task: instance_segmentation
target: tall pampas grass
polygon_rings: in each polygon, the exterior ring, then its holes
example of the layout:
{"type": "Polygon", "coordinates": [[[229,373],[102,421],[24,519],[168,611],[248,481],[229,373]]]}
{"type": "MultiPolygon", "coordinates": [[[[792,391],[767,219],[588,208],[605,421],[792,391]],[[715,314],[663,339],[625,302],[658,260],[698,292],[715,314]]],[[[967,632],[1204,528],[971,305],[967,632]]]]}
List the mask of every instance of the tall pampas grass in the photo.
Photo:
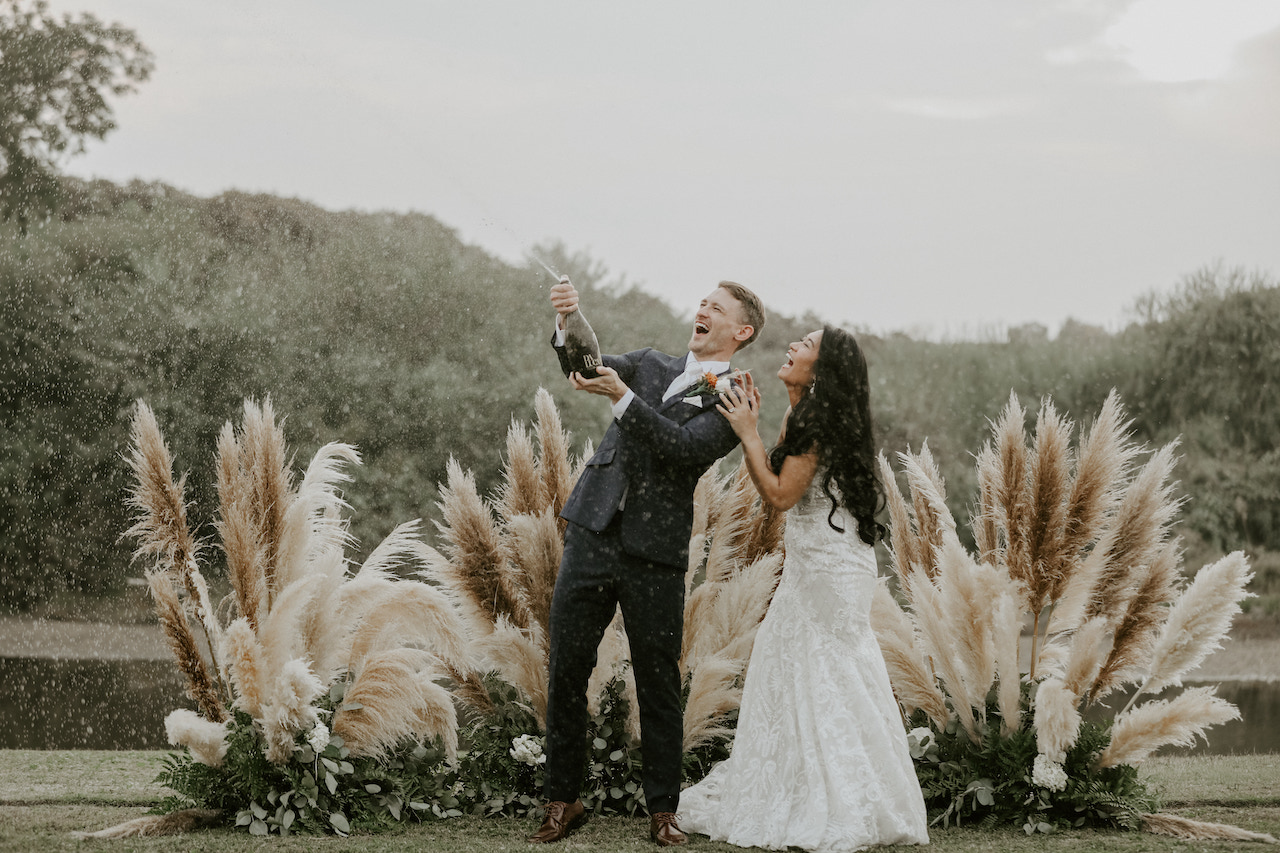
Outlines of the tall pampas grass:
{"type": "Polygon", "coordinates": [[[220,633],[203,578],[198,570],[199,546],[191,532],[186,514],[185,479],[173,481],[172,457],[160,431],[154,412],[142,402],[136,408],[132,431],[133,446],[128,460],[136,481],[128,500],[135,513],[135,523],[127,532],[139,542],[134,557],[154,559],[154,567],[145,574],[167,642],[186,681],[187,692],[208,719],[218,723],[226,719],[226,690],[218,681],[216,647],[220,633]],[[203,628],[208,659],[192,629],[192,620],[203,628]],[[188,607],[179,600],[179,588],[187,594],[188,607]]]}
{"type": "MultiPolygon", "coordinates": [[[[160,621],[201,718],[214,725],[226,722],[232,707],[252,717],[267,759],[280,765],[291,759],[298,740],[319,724],[323,711],[316,703],[329,692],[329,684],[357,681],[372,659],[408,649],[415,654],[438,654],[460,672],[471,673],[470,654],[456,615],[439,591],[422,582],[394,577],[392,571],[424,566],[426,547],[417,537],[416,521],[398,527],[354,573],[342,553],[349,541],[339,486],[347,480],[346,467],[360,461],[354,447],[336,442],[319,449],[298,481],[290,471],[282,428],[269,401],[245,401],[241,426],[225,425],[218,438],[215,471],[219,501],[217,525],[232,591],[229,623],[221,624],[199,564],[202,554],[187,526],[182,481],[173,481],[170,456],[151,408],[139,402],[134,421],[131,463],[136,478],[130,501],[139,514],[130,532],[138,541],[138,555],[154,557],[158,565],[147,574],[160,621]],[[204,626],[204,643],[192,631],[192,624],[204,626]]],[[[352,754],[382,754],[392,743],[433,738],[456,739],[456,722],[435,708],[439,695],[421,686],[416,715],[387,713],[381,725],[361,725],[347,713],[352,754]]],[[[174,718],[178,731],[195,731],[186,710],[174,718]]],[[[217,750],[204,739],[195,745],[203,756],[217,750]]]]}
{"type": "MultiPolygon", "coordinates": [[[[921,712],[939,734],[960,730],[972,748],[985,749],[992,738],[1019,738],[1029,722],[1038,755],[1033,784],[1063,790],[1055,776],[1084,743],[1084,711],[1125,686],[1135,691],[1091,759],[1095,770],[1138,763],[1164,745],[1189,744],[1211,727],[1235,717],[1235,708],[1203,688],[1133,707],[1138,698],[1176,684],[1222,642],[1251,576],[1244,555],[1235,553],[1203,569],[1181,590],[1180,549],[1172,529],[1179,507],[1172,480],[1176,442],[1150,452],[1133,444],[1118,396],[1113,391],[1090,429],[1073,448],[1074,425],[1047,400],[1041,403],[1033,437],[1026,433],[1026,411],[1014,395],[992,425],[992,438],[976,457],[978,492],[972,514],[976,554],[970,555],[959,543],[929,449],[898,455],[910,497],[889,489],[890,547],[901,603],[884,586],[877,595],[873,624],[885,655],[896,697],[908,717],[921,712]],[[1025,668],[1018,662],[1019,633],[1028,628],[1030,653],[1025,668]]],[[[897,478],[883,456],[880,470],[887,485],[897,478]]],[[[947,813],[964,801],[959,789],[947,813]]]]}
{"type": "MultiPolygon", "coordinates": [[[[131,461],[137,483],[132,496],[139,555],[156,561],[148,575],[160,618],[199,710],[178,709],[167,720],[171,737],[196,761],[238,776],[227,784],[244,784],[246,768],[328,760],[308,770],[330,795],[352,781],[351,761],[408,760],[404,748],[438,743],[455,774],[468,758],[459,749],[459,737],[485,738],[522,719],[545,726],[550,606],[562,552],[565,523],[558,515],[592,448],[576,459],[550,395],[540,389],[535,399],[536,425],[511,424],[500,486],[490,500],[480,495],[473,475],[451,460],[440,494],[439,550],[422,541],[417,520],[397,526],[357,567],[344,554],[350,543],[341,488],[360,457],[354,447],[336,442],[322,447],[299,476],[292,471],[281,425],[270,402],[245,401],[240,425],[226,424],[219,434],[214,468],[219,502],[215,523],[231,594],[215,607],[201,565],[205,553],[188,528],[182,481],[173,479],[171,459],[151,410],[139,403],[131,461]]],[[[686,746],[713,754],[730,735],[752,642],[779,578],[784,516],[761,505],[744,469],[723,478],[709,470],[699,485],[688,576],[686,652],[680,663],[686,691],[686,746]]],[[[612,737],[642,738],[625,626],[619,613],[601,645],[588,699],[593,714],[617,714],[621,697],[630,707],[612,737]]],[[[192,781],[176,762],[166,777],[173,786],[192,781]]],[[[510,744],[498,744],[499,760],[509,760],[510,744]]],[[[247,809],[241,820],[262,821],[247,809]]]]}
{"type": "Polygon", "coordinates": [[[910,617],[904,612],[889,590],[887,583],[883,578],[877,585],[871,612],[871,624],[879,643],[896,697],[907,717],[917,710],[924,711],[939,729],[945,728],[950,717],[945,695],[928,663],[919,635],[910,617]]]}

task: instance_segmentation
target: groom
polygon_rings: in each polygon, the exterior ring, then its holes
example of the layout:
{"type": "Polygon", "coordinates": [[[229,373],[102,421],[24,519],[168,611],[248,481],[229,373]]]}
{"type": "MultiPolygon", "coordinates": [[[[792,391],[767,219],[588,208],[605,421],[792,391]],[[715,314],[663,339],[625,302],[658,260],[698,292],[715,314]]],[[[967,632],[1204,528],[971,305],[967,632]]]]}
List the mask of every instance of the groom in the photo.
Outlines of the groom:
{"type": "Polygon", "coordinates": [[[560,514],[569,522],[550,615],[550,673],[547,718],[546,819],[530,842],[560,841],[585,815],[579,795],[584,769],[588,718],[586,690],[601,640],[619,605],[625,621],[637,691],[644,758],[644,791],[651,818],[650,837],[663,847],[686,843],[675,816],[680,792],[683,731],[679,661],[682,640],[685,581],[695,485],[708,467],[738,443],[730,424],[715,410],[716,395],[699,380],[707,373],[727,374],[731,355],[754,340],[766,321],[762,304],[753,292],[733,282],[723,282],[699,304],[687,357],[672,357],[648,348],[621,355],[605,355],[597,379],[571,373],[564,346],[563,317],[578,309],[578,293],[566,276],[551,290],[551,303],[558,313],[554,344],[563,369],[576,389],[607,397],[612,402],[613,420],[560,514]]]}

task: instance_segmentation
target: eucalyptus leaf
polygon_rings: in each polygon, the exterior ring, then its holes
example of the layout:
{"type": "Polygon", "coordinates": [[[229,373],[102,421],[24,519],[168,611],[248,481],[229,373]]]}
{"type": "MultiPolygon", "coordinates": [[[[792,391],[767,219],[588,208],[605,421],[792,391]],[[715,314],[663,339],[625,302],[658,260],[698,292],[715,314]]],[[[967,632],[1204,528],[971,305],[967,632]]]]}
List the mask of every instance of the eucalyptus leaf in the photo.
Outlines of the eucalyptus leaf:
{"type": "Polygon", "coordinates": [[[345,815],[341,812],[332,812],[329,817],[330,823],[339,834],[345,836],[350,833],[350,825],[345,815]]]}

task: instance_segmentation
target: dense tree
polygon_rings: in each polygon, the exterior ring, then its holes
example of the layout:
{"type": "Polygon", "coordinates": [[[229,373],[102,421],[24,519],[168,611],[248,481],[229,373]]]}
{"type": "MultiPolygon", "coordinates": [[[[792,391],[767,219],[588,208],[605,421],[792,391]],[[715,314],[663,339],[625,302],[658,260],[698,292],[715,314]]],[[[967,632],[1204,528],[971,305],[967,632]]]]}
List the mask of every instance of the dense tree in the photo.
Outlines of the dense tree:
{"type": "Polygon", "coordinates": [[[0,214],[6,220],[16,220],[24,233],[30,220],[52,213],[58,201],[57,163],[61,157],[83,152],[87,138],[101,139],[116,126],[106,97],[133,92],[136,83],[147,79],[153,67],[152,56],[133,31],[118,25],[106,25],[91,15],[53,17],[43,0],[28,4],[13,0],[0,0],[0,160],[0,214]]]}
{"type": "Polygon", "coordinates": [[[1192,526],[1217,546],[1227,548],[1243,544],[1280,550],[1280,344],[1280,285],[1270,275],[1216,265],[1192,273],[1170,294],[1152,294],[1141,304],[1150,363],[1161,366],[1146,375],[1146,387],[1134,392],[1147,402],[1143,415],[1147,432],[1164,437],[1181,434],[1186,460],[1182,474],[1189,499],[1187,517],[1192,526]]]}

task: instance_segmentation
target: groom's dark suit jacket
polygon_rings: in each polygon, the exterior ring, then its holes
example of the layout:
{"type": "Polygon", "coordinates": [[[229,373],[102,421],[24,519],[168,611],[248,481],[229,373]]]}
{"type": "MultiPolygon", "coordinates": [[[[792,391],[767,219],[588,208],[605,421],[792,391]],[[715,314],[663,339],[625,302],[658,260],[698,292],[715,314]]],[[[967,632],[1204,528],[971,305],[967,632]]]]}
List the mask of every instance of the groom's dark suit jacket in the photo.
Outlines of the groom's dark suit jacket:
{"type": "MultiPolygon", "coordinates": [[[[662,396],[673,380],[685,370],[685,356],[673,357],[648,348],[621,355],[604,355],[603,364],[615,370],[635,395],[620,419],[614,419],[562,510],[561,517],[597,533],[608,527],[625,495],[620,531],[621,545],[628,554],[682,569],[687,565],[693,514],[693,493],[699,479],[711,464],[734,449],[738,441],[729,423],[714,409],[718,398],[711,394],[700,395],[701,406],[683,400],[689,392],[678,392],[664,403],[662,396]]],[[[570,371],[564,348],[555,348],[566,376],[570,371]]]]}

